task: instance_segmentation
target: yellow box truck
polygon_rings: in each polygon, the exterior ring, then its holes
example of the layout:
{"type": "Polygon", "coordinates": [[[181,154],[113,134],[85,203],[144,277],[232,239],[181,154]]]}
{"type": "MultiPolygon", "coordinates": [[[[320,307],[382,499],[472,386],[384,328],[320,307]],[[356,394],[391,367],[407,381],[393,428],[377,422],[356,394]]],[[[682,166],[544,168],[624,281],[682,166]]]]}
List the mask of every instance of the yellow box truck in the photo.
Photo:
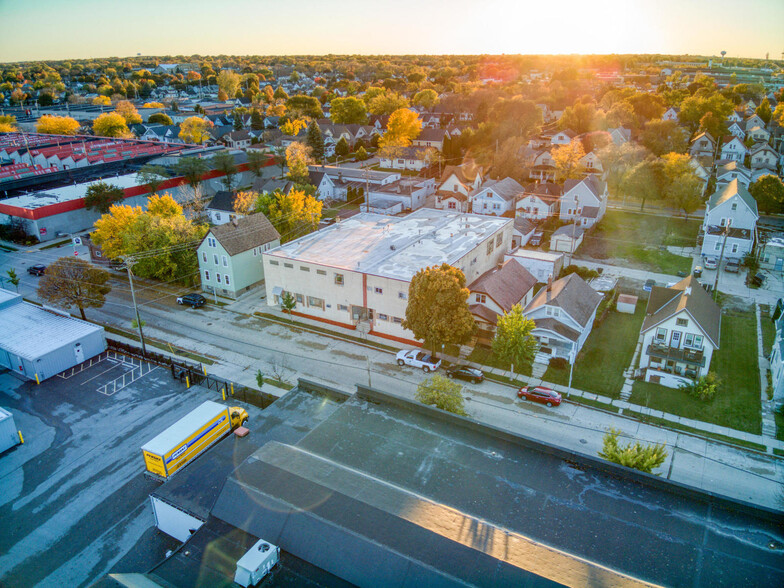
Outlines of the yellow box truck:
{"type": "Polygon", "coordinates": [[[143,446],[142,451],[147,474],[159,479],[167,479],[227,434],[239,426],[244,425],[248,418],[247,412],[242,407],[227,407],[214,401],[206,401],[143,446]]]}

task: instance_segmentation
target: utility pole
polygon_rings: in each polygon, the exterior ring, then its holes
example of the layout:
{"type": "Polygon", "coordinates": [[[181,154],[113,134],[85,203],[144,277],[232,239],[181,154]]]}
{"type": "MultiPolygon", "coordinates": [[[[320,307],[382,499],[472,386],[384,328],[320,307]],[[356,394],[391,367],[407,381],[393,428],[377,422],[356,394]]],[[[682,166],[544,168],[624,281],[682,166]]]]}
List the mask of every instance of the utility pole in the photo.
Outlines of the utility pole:
{"type": "Polygon", "coordinates": [[[135,297],[135,292],[133,282],[132,266],[137,262],[132,256],[126,256],[124,259],[128,273],[129,281],[136,318],[137,326],[143,353],[146,357],[147,353],[142,329],[142,323],[139,314],[138,308],[135,297]]]}
{"type": "Polygon", "coordinates": [[[726,241],[728,236],[730,225],[730,220],[728,217],[723,233],[723,241],[719,259],[716,270],[716,275],[713,288],[713,297],[714,301],[716,300],[719,275],[726,245],[726,241]]]}

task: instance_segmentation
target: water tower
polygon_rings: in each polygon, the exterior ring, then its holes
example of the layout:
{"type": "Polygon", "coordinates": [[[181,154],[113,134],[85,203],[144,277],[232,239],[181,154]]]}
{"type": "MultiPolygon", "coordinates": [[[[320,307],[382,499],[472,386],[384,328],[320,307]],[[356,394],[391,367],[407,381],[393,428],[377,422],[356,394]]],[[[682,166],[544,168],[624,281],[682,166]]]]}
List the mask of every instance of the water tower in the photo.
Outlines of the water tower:
{"type": "Polygon", "coordinates": [[[723,64],[724,56],[725,56],[727,52],[725,51],[721,51],[722,61],[722,66],[723,64]]]}

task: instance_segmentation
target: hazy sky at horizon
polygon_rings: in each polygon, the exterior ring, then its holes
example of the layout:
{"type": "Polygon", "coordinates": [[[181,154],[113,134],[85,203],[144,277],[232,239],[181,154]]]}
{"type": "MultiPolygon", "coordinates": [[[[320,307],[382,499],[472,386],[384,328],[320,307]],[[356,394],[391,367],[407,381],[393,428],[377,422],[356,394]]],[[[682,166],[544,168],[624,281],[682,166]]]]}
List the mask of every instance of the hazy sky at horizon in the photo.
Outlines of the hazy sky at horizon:
{"type": "Polygon", "coordinates": [[[784,49],[784,0],[593,0],[562,0],[555,2],[520,0],[357,0],[234,0],[226,3],[213,0],[35,0],[0,0],[0,62],[156,55],[397,54],[486,54],[655,53],[717,55],[723,50],[730,56],[780,58],[784,49]]]}

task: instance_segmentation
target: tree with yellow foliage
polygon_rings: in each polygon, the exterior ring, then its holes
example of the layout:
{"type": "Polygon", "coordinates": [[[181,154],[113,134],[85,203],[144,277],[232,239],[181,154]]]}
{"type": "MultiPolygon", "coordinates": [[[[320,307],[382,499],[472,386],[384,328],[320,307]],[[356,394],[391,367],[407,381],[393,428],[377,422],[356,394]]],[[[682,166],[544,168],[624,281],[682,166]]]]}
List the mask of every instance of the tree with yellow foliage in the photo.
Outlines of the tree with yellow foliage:
{"type": "Polygon", "coordinates": [[[0,132],[13,132],[17,131],[16,122],[16,117],[12,115],[0,115],[0,132]]]}
{"type": "Polygon", "coordinates": [[[129,130],[125,120],[121,115],[115,112],[101,114],[93,123],[93,133],[98,136],[118,138],[130,138],[132,135],[129,130]]]}
{"type": "Polygon", "coordinates": [[[77,134],[80,127],[79,123],[74,118],[63,116],[43,115],[36,124],[36,133],[46,134],[69,135],[73,135],[77,134]]]}
{"type": "Polygon", "coordinates": [[[107,96],[98,96],[94,98],[93,97],[92,104],[94,105],[98,105],[107,106],[111,105],[111,99],[107,96]]]}
{"type": "Polygon", "coordinates": [[[115,205],[96,222],[93,237],[94,242],[102,247],[104,254],[112,259],[130,255],[139,255],[132,271],[138,276],[165,280],[179,279],[187,281],[198,272],[198,261],[194,250],[207,231],[207,226],[197,224],[185,217],[182,207],[169,195],[150,197],[147,210],[123,205],[115,205]]]}
{"type": "Polygon", "coordinates": [[[142,108],[164,108],[163,104],[159,102],[148,102],[144,104],[143,104],[142,108]]]}
{"type": "Polygon", "coordinates": [[[277,192],[274,200],[269,205],[267,217],[281,236],[281,244],[315,231],[321,219],[323,203],[312,196],[306,194],[303,190],[293,189],[287,194],[277,192]]]}
{"type": "Polygon", "coordinates": [[[309,180],[308,166],[314,163],[311,154],[311,149],[305,144],[298,142],[292,142],[286,149],[285,155],[290,179],[297,184],[307,184],[309,180]]]}
{"type": "Polygon", "coordinates": [[[207,140],[210,136],[206,129],[214,126],[211,121],[196,116],[186,118],[182,124],[181,122],[179,137],[183,141],[188,143],[201,144],[207,140]]]}
{"type": "Polygon", "coordinates": [[[380,140],[378,145],[382,148],[389,146],[402,147],[406,147],[410,146],[412,142],[421,132],[421,121],[417,113],[407,108],[400,108],[391,114],[388,122],[386,132],[380,140]]]}
{"type": "Polygon", "coordinates": [[[279,128],[284,135],[297,136],[302,130],[307,128],[309,123],[309,119],[299,119],[299,118],[288,121],[279,128]]]}
{"type": "Polygon", "coordinates": [[[556,170],[556,175],[559,180],[576,179],[581,178],[585,169],[580,161],[585,155],[581,141],[577,140],[573,140],[568,144],[564,144],[557,147],[552,151],[552,157],[556,170]]]}
{"type": "Polygon", "coordinates": [[[130,102],[126,100],[120,100],[115,107],[115,112],[121,115],[125,120],[128,125],[133,124],[138,124],[142,122],[142,119],[134,105],[130,102]]]}
{"type": "Polygon", "coordinates": [[[259,194],[251,191],[240,191],[235,196],[233,208],[235,213],[239,215],[248,215],[254,207],[259,194]]]}

